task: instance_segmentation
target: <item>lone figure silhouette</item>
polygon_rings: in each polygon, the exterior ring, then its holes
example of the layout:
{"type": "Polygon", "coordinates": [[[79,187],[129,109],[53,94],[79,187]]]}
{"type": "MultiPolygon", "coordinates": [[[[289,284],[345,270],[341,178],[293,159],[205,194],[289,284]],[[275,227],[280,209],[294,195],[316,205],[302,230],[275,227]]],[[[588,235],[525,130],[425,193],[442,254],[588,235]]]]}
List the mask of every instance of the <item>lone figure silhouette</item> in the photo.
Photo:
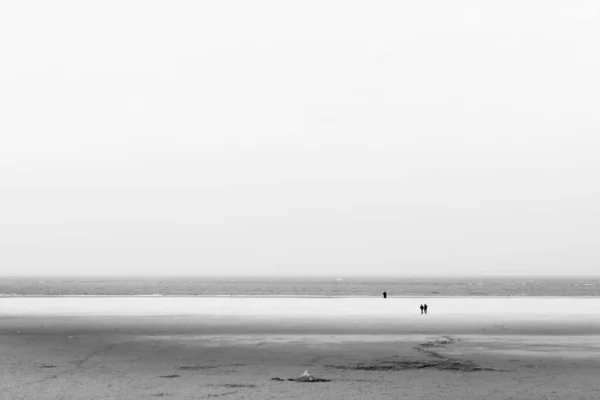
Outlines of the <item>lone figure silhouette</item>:
{"type": "Polygon", "coordinates": [[[423,309],[424,309],[424,313],[427,314],[427,308],[428,308],[427,304],[424,304],[423,309]]]}
{"type": "Polygon", "coordinates": [[[387,298],[387,294],[384,290],[383,294],[383,298],[386,299],[387,298]]]}
{"type": "Polygon", "coordinates": [[[424,311],[424,307],[422,303],[420,306],[421,313],[422,315],[424,311]]]}

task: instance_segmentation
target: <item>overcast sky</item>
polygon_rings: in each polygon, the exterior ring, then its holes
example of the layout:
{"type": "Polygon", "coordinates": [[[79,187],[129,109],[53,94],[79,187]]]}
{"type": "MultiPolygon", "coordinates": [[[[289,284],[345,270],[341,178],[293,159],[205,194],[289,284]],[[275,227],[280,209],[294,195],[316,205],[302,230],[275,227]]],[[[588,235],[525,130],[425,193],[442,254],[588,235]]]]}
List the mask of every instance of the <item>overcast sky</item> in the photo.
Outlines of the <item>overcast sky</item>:
{"type": "Polygon", "coordinates": [[[294,2],[264,1],[43,0],[2,2],[0,6],[0,275],[307,275],[600,274],[600,6],[598,1],[398,1],[306,0],[294,2]]]}

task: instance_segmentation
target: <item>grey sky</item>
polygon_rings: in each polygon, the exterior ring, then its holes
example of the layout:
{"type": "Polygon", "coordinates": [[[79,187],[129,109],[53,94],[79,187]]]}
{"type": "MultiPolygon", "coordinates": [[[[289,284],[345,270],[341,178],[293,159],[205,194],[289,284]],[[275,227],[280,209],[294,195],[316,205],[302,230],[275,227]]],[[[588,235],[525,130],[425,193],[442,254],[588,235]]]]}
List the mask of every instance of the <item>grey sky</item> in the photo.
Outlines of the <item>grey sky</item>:
{"type": "Polygon", "coordinates": [[[472,274],[600,274],[600,7],[598,1],[472,1],[384,2],[313,0],[298,2],[268,1],[55,1],[2,1],[0,13],[0,275],[55,274],[369,275],[472,274]]]}

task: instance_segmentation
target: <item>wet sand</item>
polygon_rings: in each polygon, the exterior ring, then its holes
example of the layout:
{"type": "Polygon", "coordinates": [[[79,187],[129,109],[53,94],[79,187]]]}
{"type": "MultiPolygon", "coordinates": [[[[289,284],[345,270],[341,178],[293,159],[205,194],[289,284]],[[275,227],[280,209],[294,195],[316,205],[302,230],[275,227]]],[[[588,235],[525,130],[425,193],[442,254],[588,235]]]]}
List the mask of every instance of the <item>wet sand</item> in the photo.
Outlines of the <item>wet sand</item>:
{"type": "Polygon", "coordinates": [[[120,315],[97,311],[92,315],[80,315],[81,308],[58,314],[50,307],[41,312],[23,311],[0,302],[6,308],[0,314],[1,399],[142,399],[161,398],[184,399],[524,399],[600,399],[600,341],[595,303],[579,314],[563,315],[556,306],[558,318],[541,311],[526,319],[526,313],[455,313],[451,315],[389,315],[382,311],[366,317],[362,308],[342,307],[332,315],[311,311],[282,314],[274,299],[265,299],[259,307],[246,309],[248,315],[235,315],[231,309],[187,315],[144,315],[120,315]],[[306,370],[331,382],[307,383],[287,381],[306,370]]]}

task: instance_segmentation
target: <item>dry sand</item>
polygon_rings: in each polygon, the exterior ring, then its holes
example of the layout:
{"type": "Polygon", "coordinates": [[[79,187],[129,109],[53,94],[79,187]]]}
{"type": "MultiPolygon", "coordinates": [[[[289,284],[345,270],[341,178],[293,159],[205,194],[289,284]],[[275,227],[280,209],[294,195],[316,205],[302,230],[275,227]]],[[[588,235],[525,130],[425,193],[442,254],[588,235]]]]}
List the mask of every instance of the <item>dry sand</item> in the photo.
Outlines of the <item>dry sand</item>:
{"type": "Polygon", "coordinates": [[[64,316],[35,315],[19,316],[13,313],[0,315],[0,398],[7,399],[300,399],[600,399],[600,342],[598,318],[590,314],[563,318],[563,322],[541,316],[529,319],[516,315],[502,317],[498,312],[492,319],[474,315],[393,317],[382,315],[372,317],[339,315],[329,317],[304,315],[252,315],[140,316],[64,316]],[[306,370],[331,382],[307,383],[286,381],[302,374],[306,370]]]}

